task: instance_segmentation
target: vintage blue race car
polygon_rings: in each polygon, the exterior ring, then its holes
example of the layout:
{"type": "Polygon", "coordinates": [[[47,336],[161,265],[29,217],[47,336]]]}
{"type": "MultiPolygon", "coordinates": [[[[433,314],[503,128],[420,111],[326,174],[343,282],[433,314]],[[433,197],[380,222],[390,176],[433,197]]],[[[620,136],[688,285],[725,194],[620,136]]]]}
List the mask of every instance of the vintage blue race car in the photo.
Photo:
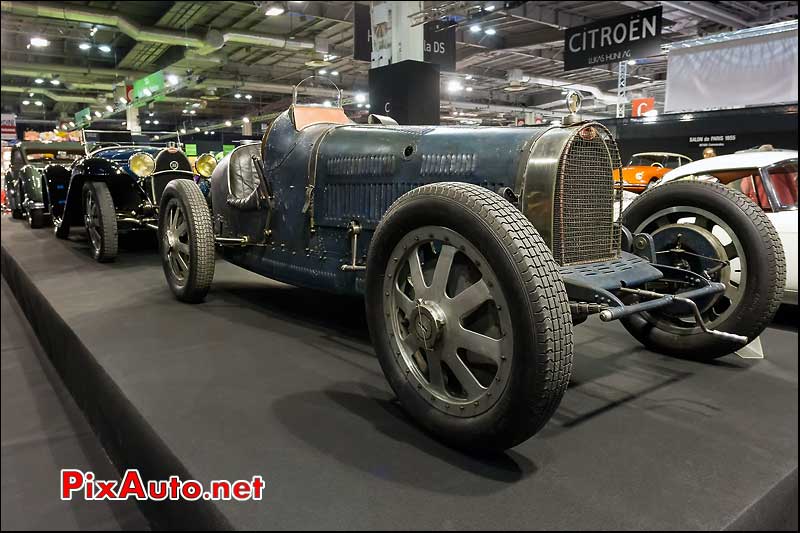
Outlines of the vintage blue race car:
{"type": "MultiPolygon", "coordinates": [[[[733,352],[758,336],[770,321],[780,301],[785,265],[781,245],[768,219],[748,198],[719,184],[690,182],[673,183],[647,191],[617,219],[615,209],[621,202],[622,184],[613,177],[621,166],[617,144],[604,126],[568,116],[563,124],[534,127],[402,126],[387,117],[370,116],[370,124],[355,124],[335,105],[301,105],[296,102],[272,122],[260,145],[239,146],[219,163],[211,179],[211,212],[198,186],[190,180],[172,180],[163,192],[159,217],[161,255],[168,286],[180,301],[198,302],[206,296],[214,275],[215,245],[230,262],[262,275],[293,284],[345,294],[364,294],[371,338],[386,378],[403,406],[425,429],[453,446],[474,450],[507,449],[534,435],[553,414],[569,384],[573,353],[572,326],[596,314],[603,321],[622,319],[634,336],[655,352],[706,360],[733,352]],[[737,263],[727,260],[736,251],[737,263]]],[[[568,98],[573,114],[580,105],[575,93],[568,98]]]]}
{"type": "Polygon", "coordinates": [[[48,222],[53,208],[60,210],[59,200],[51,201],[50,191],[57,197],[59,196],[59,187],[65,187],[64,180],[69,174],[69,168],[73,162],[84,154],[84,147],[78,142],[54,142],[24,141],[12,148],[11,157],[11,165],[5,177],[8,204],[14,218],[27,219],[31,228],[41,228],[48,222]]]}
{"type": "Polygon", "coordinates": [[[68,175],[64,176],[59,189],[51,195],[56,201],[52,214],[57,236],[66,239],[72,226],[83,225],[89,238],[93,257],[100,262],[113,260],[118,253],[118,234],[143,229],[157,230],[158,205],[165,187],[171,181],[176,179],[195,180],[195,171],[201,176],[209,177],[216,166],[216,160],[209,154],[202,155],[197,159],[194,171],[188,158],[176,145],[160,146],[114,145],[92,150],[73,164],[68,175]]]}

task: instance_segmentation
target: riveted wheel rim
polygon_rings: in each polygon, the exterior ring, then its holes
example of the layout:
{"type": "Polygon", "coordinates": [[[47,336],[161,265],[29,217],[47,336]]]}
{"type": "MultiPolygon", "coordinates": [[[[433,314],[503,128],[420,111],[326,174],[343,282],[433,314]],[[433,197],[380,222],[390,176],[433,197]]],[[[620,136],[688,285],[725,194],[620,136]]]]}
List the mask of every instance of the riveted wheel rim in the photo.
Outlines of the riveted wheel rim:
{"type": "MultiPolygon", "coordinates": [[[[660,231],[683,224],[692,224],[701,228],[703,233],[718,252],[719,259],[729,264],[711,277],[712,281],[724,282],[726,286],[725,292],[713,298],[710,304],[705,306],[701,314],[708,327],[717,328],[731,316],[743,300],[747,286],[748,266],[747,256],[742,242],[730,226],[718,216],[704,209],[692,206],[675,206],[658,211],[649,217],[636,229],[636,233],[645,232],[655,235],[660,231]]],[[[683,335],[697,334],[701,331],[692,316],[670,316],[654,313],[642,313],[647,320],[661,329],[683,335]]]]}
{"type": "Polygon", "coordinates": [[[190,272],[190,266],[191,262],[189,241],[188,224],[184,211],[176,200],[172,200],[167,208],[166,219],[166,226],[163,238],[165,259],[176,282],[180,285],[185,284],[190,272]]]}
{"type": "Polygon", "coordinates": [[[102,246],[102,237],[100,231],[100,214],[98,205],[91,191],[86,191],[84,205],[84,221],[87,232],[94,249],[99,252],[102,246]]]}
{"type": "Polygon", "coordinates": [[[513,357],[513,333],[508,305],[495,273],[482,253],[460,234],[448,228],[429,226],[411,231],[401,239],[389,258],[384,278],[383,308],[386,320],[386,330],[395,359],[402,373],[423,399],[440,411],[458,417],[476,416],[490,409],[501,397],[508,383],[513,357]]]}

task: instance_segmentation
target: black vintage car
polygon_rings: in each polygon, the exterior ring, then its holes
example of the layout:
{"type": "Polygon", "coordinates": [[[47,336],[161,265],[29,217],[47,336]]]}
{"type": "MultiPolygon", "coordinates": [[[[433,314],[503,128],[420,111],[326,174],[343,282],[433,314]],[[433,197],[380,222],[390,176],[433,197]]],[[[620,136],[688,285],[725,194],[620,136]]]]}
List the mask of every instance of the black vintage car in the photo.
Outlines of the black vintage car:
{"type": "MultiPolygon", "coordinates": [[[[371,338],[384,373],[404,408],[429,431],[451,445],[473,450],[506,449],[535,434],[554,413],[569,382],[573,361],[572,327],[594,314],[604,321],[622,319],[637,338],[653,351],[704,360],[733,352],[760,334],[775,312],[783,288],[784,256],[771,222],[740,193],[713,183],[674,183],[648,191],[616,221],[622,188],[613,175],[621,166],[617,144],[604,126],[570,117],[562,124],[527,128],[403,126],[386,117],[373,116],[369,125],[352,124],[340,107],[294,104],[271,124],[260,145],[241,145],[219,163],[211,179],[212,213],[195,182],[179,179],[168,184],[162,196],[159,223],[162,262],[168,285],[178,299],[195,303],[206,297],[214,275],[215,244],[227,259],[241,267],[288,283],[346,294],[364,294],[371,338]],[[664,213],[670,228],[657,236],[630,233],[653,204],[703,207],[709,230],[680,232],[680,217],[664,213]],[[715,225],[739,235],[741,280],[736,287],[729,284],[731,265],[719,256],[711,226],[715,225]]],[[[580,104],[570,95],[573,111],[580,104]]]]}
{"type": "MultiPolygon", "coordinates": [[[[165,186],[172,180],[183,179],[192,182],[195,175],[188,158],[176,145],[160,146],[114,145],[96,148],[74,163],[64,181],[61,196],[57,198],[59,207],[53,209],[53,220],[57,237],[66,238],[72,226],[83,225],[90,240],[93,257],[101,262],[114,260],[118,250],[118,234],[142,229],[157,230],[157,215],[159,202],[165,186]]],[[[208,153],[197,158],[195,169],[200,176],[209,177],[217,161],[208,153]]]]}
{"type": "Polygon", "coordinates": [[[11,157],[11,165],[5,177],[7,197],[7,202],[14,218],[28,220],[31,228],[41,228],[48,222],[53,208],[50,195],[51,187],[55,196],[59,197],[58,187],[65,187],[64,179],[69,176],[69,168],[73,162],[85,153],[82,144],[74,142],[54,142],[24,141],[12,148],[11,157]]]}

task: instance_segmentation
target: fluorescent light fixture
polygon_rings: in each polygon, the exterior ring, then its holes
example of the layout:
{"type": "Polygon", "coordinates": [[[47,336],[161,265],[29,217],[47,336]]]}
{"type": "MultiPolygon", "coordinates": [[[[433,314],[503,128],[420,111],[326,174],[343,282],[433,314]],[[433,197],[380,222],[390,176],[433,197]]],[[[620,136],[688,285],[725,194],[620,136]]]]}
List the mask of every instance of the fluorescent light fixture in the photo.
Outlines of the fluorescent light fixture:
{"type": "Polygon", "coordinates": [[[463,88],[462,84],[458,81],[456,80],[452,80],[448,82],[447,87],[448,92],[452,92],[450,93],[461,91],[463,88]]]}
{"type": "Polygon", "coordinates": [[[111,52],[111,48],[109,45],[103,44],[104,45],[99,45],[98,48],[101,52],[106,53],[107,53],[111,52]]]}
{"type": "Polygon", "coordinates": [[[246,94],[245,97],[245,99],[250,100],[252,99],[252,95],[250,94],[246,94]]]}
{"type": "Polygon", "coordinates": [[[327,74],[327,70],[325,69],[321,69],[318,73],[321,75],[325,75],[327,74]]]}
{"type": "Polygon", "coordinates": [[[366,95],[363,93],[356,93],[354,98],[357,103],[362,103],[366,102],[366,95]]]}
{"type": "Polygon", "coordinates": [[[42,101],[38,100],[34,102],[36,106],[41,106],[43,105],[42,101]]]}
{"type": "Polygon", "coordinates": [[[37,78],[33,81],[37,84],[42,84],[44,83],[44,79],[40,78],[37,78]]]}
{"type": "Polygon", "coordinates": [[[22,104],[26,106],[30,104],[30,101],[28,100],[24,100],[23,99],[22,104]]]}
{"type": "Polygon", "coordinates": [[[109,112],[113,112],[114,110],[112,106],[107,104],[106,109],[109,112]]]}
{"type": "Polygon", "coordinates": [[[224,124],[225,124],[226,127],[228,127],[232,126],[232,122],[230,120],[226,120],[224,124]]]}
{"type": "Polygon", "coordinates": [[[79,48],[82,50],[87,50],[91,49],[92,45],[89,43],[84,42],[79,44],[79,48]]]}
{"type": "Polygon", "coordinates": [[[239,99],[243,96],[242,95],[241,93],[238,93],[234,94],[234,97],[238,99],[239,99]]]}
{"type": "Polygon", "coordinates": [[[496,30],[492,28],[489,28],[485,30],[485,34],[488,35],[494,35],[496,34],[496,30]]]}
{"type": "Polygon", "coordinates": [[[470,31],[473,33],[477,33],[481,31],[481,29],[480,25],[476,24],[474,24],[470,26],[470,31]]]}
{"type": "Polygon", "coordinates": [[[250,121],[250,119],[246,116],[242,118],[243,123],[249,123],[250,121]]]}
{"type": "Polygon", "coordinates": [[[30,40],[30,45],[34,47],[45,47],[49,46],[50,42],[47,39],[39,37],[32,37],[30,40]]]}
{"type": "Polygon", "coordinates": [[[268,6],[265,11],[265,15],[270,17],[282,15],[285,11],[282,6],[275,4],[271,4],[273,5],[268,6]]]}
{"type": "Polygon", "coordinates": [[[180,81],[180,79],[177,75],[173,74],[169,74],[166,79],[167,79],[168,84],[172,86],[178,85],[180,81]]]}
{"type": "Polygon", "coordinates": [[[153,124],[156,125],[160,124],[159,123],[159,121],[157,120],[153,120],[153,124]]]}

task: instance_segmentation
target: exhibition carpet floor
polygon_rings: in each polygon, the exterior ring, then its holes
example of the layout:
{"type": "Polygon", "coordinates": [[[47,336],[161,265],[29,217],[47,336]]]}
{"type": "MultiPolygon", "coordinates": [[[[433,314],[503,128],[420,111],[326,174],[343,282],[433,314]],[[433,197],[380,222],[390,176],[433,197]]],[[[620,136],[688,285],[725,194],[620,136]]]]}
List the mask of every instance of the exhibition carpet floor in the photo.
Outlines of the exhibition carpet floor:
{"type": "Polygon", "coordinates": [[[148,524],[134,502],[88,502],[84,500],[62,501],[59,497],[59,476],[61,468],[76,468],[93,471],[104,479],[115,479],[116,471],[86,420],[48,360],[5,281],[1,281],[0,288],[2,355],[2,422],[1,426],[2,456],[2,511],[1,515],[2,530],[126,530],[147,528],[148,524]]]}
{"type": "Polygon", "coordinates": [[[370,346],[362,301],[286,286],[218,261],[215,282],[205,304],[181,305],[169,293],[155,249],[145,245],[122,251],[115,264],[96,264],[77,230],[70,241],[57,241],[49,230],[33,230],[4,216],[2,222],[3,277],[14,278],[15,293],[34,322],[55,313],[73,351],[88,359],[80,368],[61,352],[56,338],[42,342],[118,465],[138,464],[153,474],[174,470],[202,481],[263,476],[267,482],[264,501],[199,503],[159,519],[159,509],[145,509],[151,520],[174,526],[186,523],[246,529],[666,529],[797,528],[798,361],[796,316],[783,316],[762,337],[767,360],[755,361],[730,356],[707,365],[647,353],[620,326],[592,320],[576,328],[575,363],[571,385],[556,415],[536,437],[504,454],[477,459],[447,448],[421,431],[395,403],[370,346]],[[113,403],[113,416],[93,404],[113,403]]]}

